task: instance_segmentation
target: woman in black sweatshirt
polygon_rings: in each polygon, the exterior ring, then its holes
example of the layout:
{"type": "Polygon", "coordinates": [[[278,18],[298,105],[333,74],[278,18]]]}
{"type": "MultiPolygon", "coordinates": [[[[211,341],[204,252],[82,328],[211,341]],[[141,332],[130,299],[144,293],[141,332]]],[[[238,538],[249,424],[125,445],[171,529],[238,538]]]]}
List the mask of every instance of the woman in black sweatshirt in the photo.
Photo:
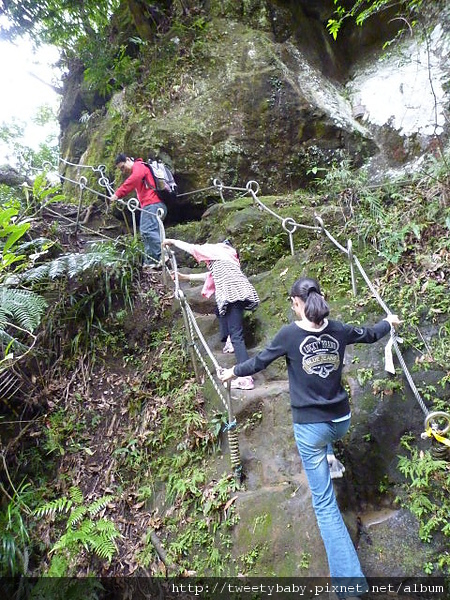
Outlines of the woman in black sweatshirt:
{"type": "Polygon", "coordinates": [[[338,586],[337,595],[341,598],[357,595],[367,590],[367,585],[353,544],[337,505],[327,460],[327,447],[348,432],[351,416],[348,395],[341,382],[345,346],[356,343],[374,343],[389,333],[392,327],[401,323],[396,315],[389,315],[374,326],[359,327],[327,319],[330,310],[315,279],[303,277],[295,282],[291,290],[292,307],[298,319],[292,323],[282,327],[268,346],[254,357],[229,369],[223,369],[218,376],[223,382],[236,377],[252,375],[264,369],[273,361],[283,355],[286,359],[295,438],[312,494],[313,505],[327,554],[330,572],[334,584],[338,586]]]}

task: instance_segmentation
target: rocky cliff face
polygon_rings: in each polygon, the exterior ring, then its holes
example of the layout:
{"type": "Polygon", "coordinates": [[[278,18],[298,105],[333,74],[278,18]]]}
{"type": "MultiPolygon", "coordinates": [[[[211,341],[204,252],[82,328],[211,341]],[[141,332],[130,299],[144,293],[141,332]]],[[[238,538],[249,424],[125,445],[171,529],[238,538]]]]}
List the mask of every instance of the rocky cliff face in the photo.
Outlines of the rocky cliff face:
{"type": "MultiPolygon", "coordinates": [[[[447,22],[441,13],[442,27],[430,26],[424,39],[416,33],[387,54],[381,51],[383,42],[393,37],[398,21],[391,22],[388,15],[357,29],[347,26],[335,43],[324,27],[333,9],[332,1],[302,2],[243,2],[239,10],[235,3],[210,2],[207,16],[187,49],[179,36],[169,31],[158,43],[166,44],[142,55],[142,80],[115,94],[99,109],[99,100],[73,84],[80,80],[81,70],[75,70],[66,87],[66,98],[61,110],[62,138],[62,155],[74,163],[107,164],[113,174],[113,158],[120,151],[136,156],[160,155],[173,167],[181,192],[203,189],[217,176],[230,186],[257,179],[264,193],[289,191],[307,185],[330,165],[348,159],[355,168],[369,163],[372,175],[410,163],[448,134],[447,116],[449,71],[447,22]]],[[[208,199],[205,193],[199,204],[207,205],[208,199]]],[[[182,220],[189,218],[189,210],[184,210],[182,220]]]]}
{"type": "MultiPolygon", "coordinates": [[[[404,433],[411,432],[424,451],[430,443],[420,441],[424,419],[421,409],[398,368],[392,378],[384,370],[384,342],[347,348],[343,379],[351,397],[352,427],[345,439],[337,443],[335,451],[347,468],[344,477],[333,482],[344,518],[361,557],[364,570],[369,577],[423,576],[423,566],[439,549],[440,542],[424,543],[418,539],[416,519],[405,509],[399,509],[393,500],[403,481],[396,467],[398,456],[403,452],[400,441],[404,433]]],[[[241,557],[251,552],[257,553],[250,569],[251,575],[284,577],[295,576],[321,577],[326,575],[326,557],[311,505],[307,482],[293,439],[289,394],[285,362],[280,359],[255,376],[255,390],[232,392],[232,409],[237,421],[239,445],[246,488],[237,494],[239,521],[234,527],[233,557],[241,557]]],[[[247,198],[213,206],[206,212],[200,222],[168,228],[168,236],[192,240],[216,240],[221,232],[232,238],[247,262],[246,272],[250,274],[261,300],[259,308],[246,319],[247,346],[252,356],[264,347],[281,325],[292,319],[287,300],[287,287],[299,274],[313,272],[326,281],[333,271],[343,270],[342,279],[347,280],[348,265],[338,259],[329,238],[298,229],[294,236],[295,256],[288,256],[287,236],[283,234],[283,248],[275,248],[267,242],[281,232],[281,225],[265,212],[261,214],[247,198]]],[[[207,300],[201,297],[201,287],[183,283],[182,287],[205,338],[221,366],[234,365],[234,356],[222,354],[213,299],[207,300]]],[[[284,217],[292,216],[299,222],[311,223],[314,209],[303,196],[300,203],[296,198],[262,197],[267,208],[284,217]]],[[[344,284],[346,298],[336,298],[339,294],[335,280],[324,288],[327,298],[335,297],[331,304],[333,318],[348,320],[351,311],[349,297],[350,282],[344,284]]],[[[419,373],[414,371],[414,359],[409,352],[405,359],[416,383],[438,381],[442,375],[437,372],[419,373]]],[[[323,219],[333,231],[343,216],[331,207],[327,210],[321,207],[323,219]]],[[[374,323],[381,315],[378,307],[369,318],[364,309],[351,317],[374,323]]],[[[177,252],[177,263],[184,270],[194,264],[181,252],[177,252]]],[[[214,403],[215,394],[206,388],[205,393],[209,403],[214,403]]],[[[364,296],[363,284],[358,293],[364,296]]]]}
{"type": "MultiPolygon", "coordinates": [[[[381,45],[396,33],[388,15],[360,30],[346,28],[335,44],[324,28],[333,8],[332,1],[213,2],[207,4],[208,18],[189,47],[184,47],[178,34],[168,31],[164,48],[149,49],[142,69],[146,77],[114,95],[101,107],[74,87],[70,101],[63,108],[62,155],[71,162],[91,165],[106,164],[112,180],[114,155],[122,151],[134,156],[159,155],[172,166],[181,194],[204,190],[169,207],[168,226],[203,216],[200,229],[185,238],[194,241],[212,240],[225,231],[239,243],[244,232],[243,252],[258,253],[255,280],[261,300],[251,352],[258,350],[285,316],[274,298],[282,273],[300,273],[323,251],[308,232],[299,241],[300,252],[290,258],[285,244],[281,258],[269,244],[261,244],[273,231],[250,203],[217,205],[217,194],[208,189],[214,177],[233,187],[257,179],[264,194],[282,195],[308,185],[332,165],[350,161],[354,168],[364,168],[374,181],[419,165],[422,154],[448,138],[448,47],[448,15],[441,13],[441,26],[431,25],[425,38],[408,39],[385,55],[381,45]],[[88,116],[80,123],[82,111],[88,116]]],[[[310,505],[307,488],[292,438],[285,374],[275,369],[258,378],[258,389],[234,400],[235,413],[241,426],[241,451],[247,478],[246,490],[238,499],[241,521],[235,531],[235,555],[260,547],[259,573],[324,575],[325,557],[310,505]]],[[[358,369],[349,357],[346,375],[358,419],[348,447],[340,449],[345,456],[348,478],[336,485],[348,524],[355,537],[372,527],[376,519],[389,519],[390,535],[385,554],[375,565],[368,539],[378,540],[375,533],[358,538],[371,576],[392,575],[393,558],[401,554],[407,515],[386,509],[371,512],[385,474],[395,479],[392,466],[405,425],[402,414],[409,413],[419,432],[423,422],[413,398],[384,400],[391,390],[381,390],[378,399],[358,381],[358,371],[381,366],[381,347],[358,353],[358,369]],[[359,530],[356,512],[365,518],[359,530]],[[394,407],[403,400],[401,415],[394,407]]],[[[419,574],[427,555],[426,545],[415,543],[409,574],[419,574]]],[[[201,324],[215,351],[221,352],[212,318],[206,317],[201,324]]],[[[315,207],[302,204],[293,216],[302,222],[313,222],[315,207]]],[[[326,221],[341,218],[330,206],[326,221]]],[[[417,526],[408,522],[408,535],[417,526]]],[[[173,234],[183,238],[187,228],[173,234]]]]}

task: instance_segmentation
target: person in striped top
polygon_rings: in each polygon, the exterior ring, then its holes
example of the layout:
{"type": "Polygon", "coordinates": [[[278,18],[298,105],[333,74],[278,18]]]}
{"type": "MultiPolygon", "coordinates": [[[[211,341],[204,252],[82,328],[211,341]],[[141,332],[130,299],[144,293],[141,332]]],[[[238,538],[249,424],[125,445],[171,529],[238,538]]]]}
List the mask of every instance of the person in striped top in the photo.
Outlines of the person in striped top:
{"type": "MultiPolygon", "coordinates": [[[[243,326],[243,315],[245,310],[252,311],[256,309],[260,301],[256,290],[242,271],[237,253],[228,240],[213,244],[191,244],[180,240],[165,239],[163,245],[168,246],[172,245],[192,255],[199,262],[205,262],[208,269],[207,273],[186,275],[179,273],[179,278],[191,280],[202,279],[204,283],[201,294],[208,298],[215,294],[221,338],[222,342],[227,342],[224,351],[229,351],[231,342],[238,363],[246,361],[249,357],[244,339],[243,326]]],[[[254,382],[252,376],[235,378],[230,385],[234,388],[249,390],[254,388],[254,382]]]]}

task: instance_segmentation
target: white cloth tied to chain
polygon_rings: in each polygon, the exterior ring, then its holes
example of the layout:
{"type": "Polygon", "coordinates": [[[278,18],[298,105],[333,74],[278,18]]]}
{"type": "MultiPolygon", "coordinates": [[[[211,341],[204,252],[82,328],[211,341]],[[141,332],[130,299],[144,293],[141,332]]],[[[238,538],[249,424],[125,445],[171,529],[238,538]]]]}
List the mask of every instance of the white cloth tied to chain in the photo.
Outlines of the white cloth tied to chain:
{"type": "MultiPolygon", "coordinates": [[[[385,358],[385,370],[391,374],[395,374],[395,369],[393,359],[393,352],[392,352],[394,340],[394,337],[391,333],[391,336],[385,347],[385,352],[384,350],[385,358]]],[[[402,338],[396,336],[395,339],[396,342],[400,343],[404,342],[402,338]]]]}

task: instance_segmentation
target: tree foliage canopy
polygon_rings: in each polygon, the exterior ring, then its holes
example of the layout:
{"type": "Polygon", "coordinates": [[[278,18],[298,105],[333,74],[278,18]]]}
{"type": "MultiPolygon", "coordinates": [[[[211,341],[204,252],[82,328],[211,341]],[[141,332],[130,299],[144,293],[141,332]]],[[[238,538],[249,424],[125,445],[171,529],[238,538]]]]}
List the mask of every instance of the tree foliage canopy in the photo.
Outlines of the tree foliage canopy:
{"type": "Polygon", "coordinates": [[[138,48],[161,23],[167,23],[166,12],[170,15],[174,6],[171,0],[164,0],[150,4],[136,0],[3,0],[3,12],[6,19],[0,20],[0,37],[11,40],[27,36],[38,46],[43,43],[53,45],[61,51],[61,62],[69,66],[76,61],[84,66],[86,84],[90,91],[106,96],[113,89],[118,89],[127,82],[126,73],[134,73],[129,63],[138,53],[138,48]]]}
{"type": "Polygon", "coordinates": [[[66,51],[75,50],[78,42],[82,39],[95,37],[101,33],[109,23],[111,16],[120,4],[120,0],[4,0],[4,13],[9,21],[1,27],[0,33],[11,40],[28,33],[35,43],[39,44],[43,42],[57,46],[66,51]]]}

